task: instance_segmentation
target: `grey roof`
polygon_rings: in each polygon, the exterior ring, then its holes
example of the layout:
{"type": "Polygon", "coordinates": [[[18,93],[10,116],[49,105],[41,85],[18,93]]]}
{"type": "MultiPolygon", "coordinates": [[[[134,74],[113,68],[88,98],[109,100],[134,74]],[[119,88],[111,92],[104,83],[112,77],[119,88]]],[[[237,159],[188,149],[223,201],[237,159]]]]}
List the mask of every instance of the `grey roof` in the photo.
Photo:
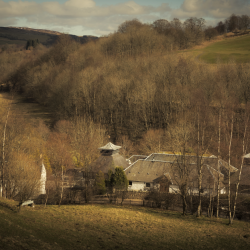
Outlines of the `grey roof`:
{"type": "MultiPolygon", "coordinates": [[[[250,166],[243,165],[241,174],[240,185],[243,185],[250,186],[250,166]]],[[[239,171],[238,171],[234,173],[231,178],[231,184],[236,184],[238,181],[239,175],[239,171]]]]}
{"type": "Polygon", "coordinates": [[[90,165],[90,171],[97,172],[101,171],[104,173],[108,173],[108,172],[110,169],[114,171],[115,167],[123,167],[124,169],[128,167],[129,165],[125,158],[118,153],[110,155],[102,155],[94,162],[90,165]]]}
{"type": "MultiPolygon", "coordinates": [[[[186,154],[187,155],[175,154],[157,153],[153,153],[146,158],[146,160],[153,161],[157,161],[176,162],[182,162],[185,157],[185,159],[186,161],[191,164],[197,164],[197,157],[196,155],[192,155],[186,154]]],[[[206,156],[205,156],[200,157],[205,165],[208,161],[211,162],[217,163],[217,158],[214,156],[210,157],[206,156]]]]}
{"type": "Polygon", "coordinates": [[[119,146],[115,145],[110,142],[108,143],[104,146],[99,148],[99,150],[117,150],[121,148],[121,146],[119,146]]]}
{"type": "MultiPolygon", "coordinates": [[[[146,160],[151,161],[159,161],[174,162],[179,163],[183,162],[184,157],[187,164],[193,164],[197,165],[197,157],[198,156],[194,155],[185,154],[187,155],[174,154],[158,153],[154,153],[152,154],[146,158],[146,160]]],[[[231,173],[238,171],[238,169],[229,164],[221,159],[220,158],[218,162],[218,159],[216,156],[212,155],[213,156],[202,156],[200,157],[202,166],[206,165],[213,168],[218,171],[222,173],[225,177],[227,180],[229,172],[229,168],[231,173]],[[218,165],[219,162],[219,167],[218,165]]]]}
{"type": "Polygon", "coordinates": [[[141,155],[133,155],[128,159],[127,160],[131,163],[133,163],[140,159],[145,159],[149,156],[141,155]]]}
{"type": "MultiPolygon", "coordinates": [[[[164,176],[174,185],[178,185],[182,182],[182,178],[179,174],[179,170],[182,163],[178,162],[168,161],[169,162],[160,161],[138,160],[133,164],[126,169],[125,170],[126,175],[128,180],[132,181],[145,182],[157,182],[160,177],[164,176]]],[[[203,188],[208,188],[210,184],[212,189],[213,183],[218,181],[218,177],[221,182],[224,176],[208,165],[204,165],[202,173],[203,173],[202,184],[203,188]]],[[[192,184],[193,187],[198,187],[198,182],[197,165],[191,162],[192,163],[186,163],[188,173],[187,176],[187,181],[192,184]]]]}
{"type": "Polygon", "coordinates": [[[170,168],[170,164],[166,162],[153,161],[137,160],[136,162],[126,169],[125,170],[126,175],[128,180],[135,181],[150,182],[154,182],[154,181],[165,173],[169,172],[170,168]]]}

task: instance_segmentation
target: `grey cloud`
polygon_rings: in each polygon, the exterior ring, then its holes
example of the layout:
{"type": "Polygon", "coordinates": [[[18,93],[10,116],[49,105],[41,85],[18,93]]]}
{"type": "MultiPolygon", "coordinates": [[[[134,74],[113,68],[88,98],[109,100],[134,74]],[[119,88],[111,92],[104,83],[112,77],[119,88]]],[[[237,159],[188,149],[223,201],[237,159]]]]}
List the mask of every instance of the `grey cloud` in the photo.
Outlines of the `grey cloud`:
{"type": "Polygon", "coordinates": [[[60,4],[56,2],[46,2],[41,5],[44,11],[57,16],[83,17],[90,16],[97,16],[120,15],[134,15],[149,14],[153,12],[157,12],[161,9],[161,11],[169,11],[170,9],[167,4],[162,5],[162,8],[156,8],[151,6],[143,6],[139,5],[133,1],[130,1],[123,3],[106,7],[102,7],[96,6],[91,3],[94,1],[87,1],[87,3],[77,6],[78,0],[69,0],[64,4],[60,4]]]}
{"type": "Polygon", "coordinates": [[[216,18],[216,19],[229,17],[232,13],[237,14],[248,14],[250,11],[250,0],[185,0],[179,9],[173,10],[171,14],[171,18],[177,17],[178,18],[182,19],[190,17],[216,18]]]}
{"type": "Polygon", "coordinates": [[[10,17],[12,18],[1,18],[0,16],[0,26],[4,27],[7,26],[15,26],[16,22],[16,18],[10,17]]]}
{"type": "Polygon", "coordinates": [[[0,1],[0,16],[1,20],[3,17],[20,17],[29,15],[33,15],[39,13],[40,11],[38,7],[38,4],[34,2],[21,2],[23,1],[15,2],[5,2],[1,0],[0,1]]]}
{"type": "Polygon", "coordinates": [[[86,30],[92,30],[93,34],[100,35],[108,34],[116,30],[119,25],[126,20],[137,18],[143,22],[150,21],[154,18],[154,20],[162,14],[165,14],[171,10],[167,3],[158,7],[148,6],[143,6],[138,4],[133,1],[129,1],[114,5],[100,7],[96,5],[94,0],[69,0],[62,4],[55,1],[39,3],[23,1],[14,2],[14,1],[6,3],[0,0],[0,23],[5,26],[12,25],[18,25],[17,19],[22,19],[22,22],[31,27],[41,27],[51,29],[56,26],[59,30],[63,30],[81,26],[86,30]],[[12,17],[16,19],[11,19],[12,17]]]}
{"type": "Polygon", "coordinates": [[[190,17],[201,17],[216,20],[223,19],[229,16],[233,13],[238,14],[246,14],[250,13],[250,0],[185,0],[179,9],[171,10],[168,4],[162,4],[158,7],[148,6],[143,6],[138,4],[133,1],[129,1],[114,5],[100,7],[96,5],[94,0],[69,0],[63,4],[56,2],[49,2],[39,3],[23,1],[13,2],[6,3],[0,0],[0,23],[2,26],[13,25],[17,25],[17,18],[25,19],[26,23],[33,27],[42,27],[50,29],[56,27],[60,30],[69,30],[81,26],[83,30],[92,30],[93,34],[100,35],[104,35],[113,32],[123,21],[137,18],[143,22],[152,22],[157,19],[164,18],[171,19],[175,17],[182,19],[190,17]]]}

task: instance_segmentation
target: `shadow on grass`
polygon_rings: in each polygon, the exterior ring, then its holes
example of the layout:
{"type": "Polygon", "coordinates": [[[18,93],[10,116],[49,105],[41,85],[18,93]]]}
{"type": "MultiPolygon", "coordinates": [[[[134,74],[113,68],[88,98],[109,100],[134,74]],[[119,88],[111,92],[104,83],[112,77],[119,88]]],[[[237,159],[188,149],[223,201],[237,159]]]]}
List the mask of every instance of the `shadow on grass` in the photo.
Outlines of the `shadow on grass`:
{"type": "MultiPolygon", "coordinates": [[[[195,214],[191,215],[192,214],[183,215],[182,212],[175,211],[158,208],[154,208],[138,206],[125,205],[105,204],[96,204],[93,206],[98,206],[104,209],[110,209],[110,208],[119,210],[121,209],[125,210],[138,212],[155,216],[160,217],[167,218],[175,220],[187,221],[199,224],[199,225],[208,223],[219,224],[227,225],[228,224],[228,220],[223,218],[218,218],[218,219],[214,217],[211,218],[203,215],[201,217],[197,217],[195,214]]],[[[91,204],[86,204],[87,206],[91,206],[91,204]]]]}
{"type": "Polygon", "coordinates": [[[245,249],[248,243],[248,239],[239,236],[240,232],[238,232],[234,235],[228,236],[225,229],[217,224],[212,226],[212,233],[207,231],[205,226],[197,225],[201,222],[205,223],[204,218],[198,219],[193,216],[182,216],[181,213],[166,210],[151,208],[132,206],[120,206],[107,204],[87,204],[85,205],[64,205],[60,207],[49,205],[45,208],[42,206],[36,206],[35,209],[25,208],[21,214],[16,214],[10,211],[5,213],[5,218],[0,218],[1,225],[0,232],[0,247],[3,246],[7,249],[116,249],[218,249],[245,249]],[[160,218],[170,218],[171,220],[163,220],[160,218]],[[218,233],[214,232],[218,227],[218,233]],[[6,239],[11,240],[6,243],[6,239]]]}

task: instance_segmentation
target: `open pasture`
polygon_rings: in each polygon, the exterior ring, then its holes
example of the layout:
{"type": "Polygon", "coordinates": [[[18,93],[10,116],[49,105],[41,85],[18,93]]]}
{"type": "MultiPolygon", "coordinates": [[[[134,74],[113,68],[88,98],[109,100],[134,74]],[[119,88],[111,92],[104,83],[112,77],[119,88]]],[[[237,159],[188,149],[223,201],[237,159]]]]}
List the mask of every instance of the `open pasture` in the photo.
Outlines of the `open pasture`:
{"type": "Polygon", "coordinates": [[[204,62],[213,64],[218,62],[223,63],[227,63],[233,60],[234,61],[238,63],[246,63],[250,62],[250,35],[246,35],[237,37],[230,38],[226,38],[221,41],[216,41],[207,46],[201,48],[197,47],[196,49],[186,50],[185,53],[190,54],[191,54],[197,58],[204,62]]]}
{"type": "Polygon", "coordinates": [[[227,220],[203,217],[198,219],[194,216],[182,216],[181,213],[164,210],[141,207],[106,205],[84,205],[50,206],[36,205],[35,208],[25,207],[18,214],[13,202],[9,202],[7,208],[0,205],[0,249],[113,249],[250,249],[250,223],[235,221],[232,226],[227,226],[227,220]],[[12,207],[14,211],[10,209],[12,207]]]}

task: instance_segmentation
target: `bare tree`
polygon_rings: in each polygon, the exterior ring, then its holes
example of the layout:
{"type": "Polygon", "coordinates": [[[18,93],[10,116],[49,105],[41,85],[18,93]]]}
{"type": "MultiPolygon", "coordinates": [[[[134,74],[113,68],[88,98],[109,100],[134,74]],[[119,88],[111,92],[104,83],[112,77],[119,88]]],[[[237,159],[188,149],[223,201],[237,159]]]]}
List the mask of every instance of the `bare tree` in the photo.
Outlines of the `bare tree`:
{"type": "Polygon", "coordinates": [[[183,206],[183,215],[187,214],[187,199],[190,189],[192,179],[191,181],[190,176],[191,170],[189,166],[189,161],[187,155],[188,150],[192,137],[193,125],[185,119],[188,118],[184,115],[183,120],[179,121],[178,126],[174,126],[169,129],[169,133],[170,141],[171,145],[169,145],[175,155],[175,160],[171,167],[172,167],[172,175],[177,183],[182,200],[183,206]]]}
{"type": "Polygon", "coordinates": [[[136,19],[134,19],[127,21],[123,22],[120,26],[119,24],[118,31],[118,32],[123,33],[127,32],[129,29],[133,28],[138,29],[142,27],[143,25],[139,20],[135,18],[136,19]]]}
{"type": "Polygon", "coordinates": [[[228,166],[229,164],[228,173],[228,206],[229,220],[229,224],[232,224],[231,207],[231,168],[230,170],[231,162],[231,149],[233,136],[234,120],[234,113],[232,110],[231,125],[230,140],[229,145],[229,149],[228,166]]]}
{"type": "Polygon", "coordinates": [[[245,31],[248,29],[250,22],[250,17],[247,15],[243,15],[239,17],[239,29],[245,31]]]}
{"type": "MultiPolygon", "coordinates": [[[[219,161],[220,159],[221,143],[221,109],[219,109],[219,113],[218,130],[218,148],[217,165],[217,169],[220,173],[220,165],[219,161]]],[[[218,175],[217,186],[217,205],[216,216],[218,219],[219,215],[219,210],[220,194],[220,175],[218,175]]]]}
{"type": "Polygon", "coordinates": [[[217,29],[210,26],[206,28],[204,32],[205,34],[205,38],[210,41],[210,40],[215,38],[218,34],[218,33],[217,29]]]}
{"type": "Polygon", "coordinates": [[[249,109],[248,105],[245,109],[244,126],[244,132],[242,140],[242,152],[241,163],[238,175],[238,180],[236,184],[235,196],[233,206],[233,213],[232,217],[230,221],[230,224],[232,224],[235,216],[236,208],[238,193],[239,186],[240,182],[241,176],[244,160],[244,155],[246,154],[247,148],[248,133],[249,121],[249,109]]]}
{"type": "Polygon", "coordinates": [[[56,187],[58,191],[59,195],[59,203],[58,201],[59,207],[62,201],[64,191],[65,173],[67,169],[73,166],[73,162],[72,157],[70,153],[70,146],[69,139],[67,135],[62,133],[52,132],[54,133],[51,133],[47,143],[48,153],[52,170],[53,175],[54,173],[56,187]]]}
{"type": "Polygon", "coordinates": [[[238,27],[239,29],[239,17],[237,15],[233,14],[228,18],[228,29],[232,32],[236,30],[238,27]]]}
{"type": "Polygon", "coordinates": [[[5,178],[5,147],[6,135],[6,131],[8,120],[11,104],[9,104],[9,107],[7,113],[6,120],[4,126],[3,134],[2,147],[2,161],[1,178],[1,187],[0,189],[1,197],[7,196],[5,195],[4,194],[5,178]]]}
{"type": "Polygon", "coordinates": [[[7,126],[9,118],[10,111],[12,102],[14,97],[14,95],[12,92],[12,97],[11,102],[8,103],[7,113],[6,115],[6,119],[4,125],[3,133],[2,146],[2,156],[1,173],[1,180],[0,193],[0,197],[5,197],[6,199],[6,192],[4,195],[5,179],[5,169],[6,161],[5,156],[6,152],[5,154],[6,135],[7,126]]]}
{"type": "Polygon", "coordinates": [[[169,31],[170,33],[171,25],[167,20],[163,19],[159,19],[159,20],[154,21],[152,25],[153,28],[160,34],[168,35],[169,31]]]}
{"type": "Polygon", "coordinates": [[[20,204],[24,201],[29,199],[37,195],[39,191],[40,186],[40,182],[41,176],[40,167],[29,155],[22,153],[12,154],[12,160],[8,164],[8,169],[7,173],[8,178],[7,182],[9,194],[9,197],[14,197],[18,200],[20,204]]]}
{"type": "Polygon", "coordinates": [[[225,23],[224,23],[221,21],[220,21],[215,28],[218,32],[220,35],[225,33],[226,31],[226,27],[225,23]]]}

